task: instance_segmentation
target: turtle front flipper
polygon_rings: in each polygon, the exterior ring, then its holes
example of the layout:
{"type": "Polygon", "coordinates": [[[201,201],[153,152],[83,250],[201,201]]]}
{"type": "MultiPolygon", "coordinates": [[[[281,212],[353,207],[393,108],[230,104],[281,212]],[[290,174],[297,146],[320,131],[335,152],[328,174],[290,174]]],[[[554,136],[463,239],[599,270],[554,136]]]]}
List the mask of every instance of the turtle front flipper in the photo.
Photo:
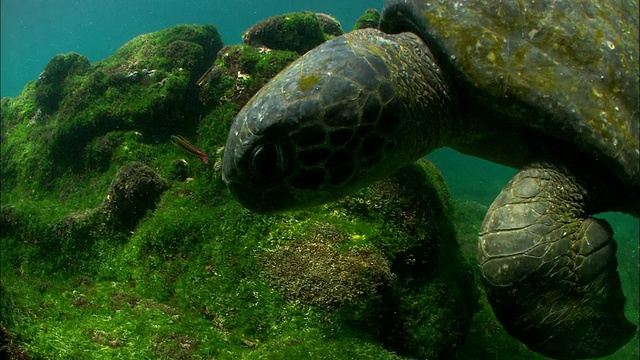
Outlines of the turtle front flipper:
{"type": "Polygon", "coordinates": [[[479,247],[479,262],[488,298],[496,315],[508,332],[524,343],[531,349],[544,355],[556,358],[588,358],[608,355],[629,341],[637,329],[623,315],[625,299],[617,272],[616,244],[612,238],[612,229],[606,221],[590,217],[592,205],[588,191],[567,171],[543,165],[536,165],[520,171],[503,190],[491,206],[482,226],[479,247]]]}

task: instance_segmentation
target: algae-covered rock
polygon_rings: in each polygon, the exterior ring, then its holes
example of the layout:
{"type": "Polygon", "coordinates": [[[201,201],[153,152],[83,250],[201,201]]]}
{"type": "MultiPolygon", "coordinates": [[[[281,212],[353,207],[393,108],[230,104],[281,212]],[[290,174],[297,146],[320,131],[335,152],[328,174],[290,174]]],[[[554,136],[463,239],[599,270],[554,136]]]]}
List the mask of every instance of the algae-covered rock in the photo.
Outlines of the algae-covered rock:
{"type": "Polygon", "coordinates": [[[401,354],[418,358],[448,358],[456,354],[455,344],[461,342],[465,337],[476,307],[477,296],[472,269],[462,253],[455,238],[455,232],[451,218],[452,213],[448,189],[436,167],[432,163],[422,160],[413,165],[402,169],[389,179],[380,181],[352,196],[336,202],[353,213],[357,218],[372,219],[381,224],[384,236],[373,241],[391,263],[391,271],[396,279],[389,304],[385,301],[385,310],[388,314],[384,322],[384,331],[380,334],[390,346],[401,354]]]}
{"type": "Polygon", "coordinates": [[[420,161],[389,178],[340,201],[299,214],[285,215],[263,233],[265,237],[276,239],[277,246],[266,246],[259,256],[259,264],[269,284],[290,303],[316,306],[329,311],[333,323],[349,323],[360,333],[372,337],[397,354],[419,358],[445,358],[455,354],[455,344],[463,341],[474,313],[477,296],[471,267],[462,254],[454,236],[448,190],[436,168],[426,161],[420,161]]]}
{"type": "Polygon", "coordinates": [[[221,50],[212,66],[201,78],[198,83],[201,88],[201,97],[206,107],[215,107],[225,103],[232,102],[239,106],[243,106],[253,94],[288,64],[300,56],[295,52],[283,50],[259,49],[245,45],[228,45],[221,50]]]}
{"type": "Polygon", "coordinates": [[[101,205],[101,210],[117,220],[119,224],[127,228],[134,226],[148,210],[154,209],[157,202],[164,191],[168,188],[168,184],[154,171],[146,165],[139,163],[132,163],[124,166],[119,170],[115,178],[110,185],[106,198],[101,205]]]}
{"type": "Polygon", "coordinates": [[[317,17],[323,32],[327,35],[327,39],[344,34],[344,31],[339,21],[334,17],[328,14],[322,13],[315,13],[317,17]]]}
{"type": "Polygon", "coordinates": [[[169,177],[170,180],[185,181],[187,180],[189,173],[189,162],[185,159],[177,159],[172,162],[172,168],[169,177]]]}
{"type": "Polygon", "coordinates": [[[264,84],[286,66],[300,56],[295,52],[283,50],[259,49],[246,45],[230,45],[223,48],[218,54],[217,58],[211,67],[197,82],[201,89],[200,98],[206,108],[210,109],[198,130],[203,140],[203,146],[214,149],[224,146],[231,121],[237,112],[264,84]]]}
{"type": "Polygon", "coordinates": [[[268,251],[262,258],[263,267],[271,285],[283,294],[286,299],[329,309],[334,309],[355,300],[371,298],[391,285],[393,278],[388,262],[378,249],[351,249],[347,251],[340,251],[340,246],[349,243],[348,235],[327,224],[312,227],[304,237],[268,251]]]}
{"type": "Polygon", "coordinates": [[[253,26],[243,34],[243,43],[256,47],[264,47],[272,49],[292,51],[302,54],[317,46],[326,40],[344,33],[340,24],[336,19],[328,15],[320,13],[306,12],[292,13],[271,17],[253,26]]]}
{"type": "Polygon", "coordinates": [[[126,71],[127,76],[135,77],[137,71],[145,73],[145,69],[149,72],[154,70],[170,73],[177,71],[185,71],[190,73],[190,81],[195,81],[210,64],[222,46],[221,38],[216,28],[211,25],[178,25],[159,31],[141,35],[133,39],[118,49],[114,55],[96,64],[95,67],[107,73],[121,72],[126,71]]]}
{"type": "Polygon", "coordinates": [[[134,228],[148,211],[154,210],[163,192],[167,190],[168,184],[154,171],[146,165],[134,162],[121,167],[113,180],[103,201],[100,205],[94,208],[71,213],[45,226],[40,243],[39,251],[47,254],[56,265],[67,270],[79,271],[85,271],[92,261],[101,260],[105,251],[104,246],[105,240],[111,241],[113,246],[125,240],[130,230],[134,228]]]}
{"type": "Polygon", "coordinates": [[[67,54],[59,54],[53,57],[46,66],[44,70],[40,75],[36,83],[35,92],[35,103],[45,112],[50,114],[56,111],[63,96],[63,91],[70,91],[64,88],[64,82],[67,77],[72,76],[82,76],[89,70],[90,66],[89,60],[85,56],[75,53],[69,53],[67,54]]]}
{"type": "Polygon", "coordinates": [[[200,106],[194,82],[206,69],[222,46],[219,34],[213,26],[180,25],[165,30],[139,36],[120,48],[113,56],[95,64],[90,75],[79,84],[77,95],[68,99],[68,106],[60,108],[59,115],[62,129],[57,137],[53,139],[52,156],[56,160],[65,158],[70,149],[81,152],[86,143],[93,138],[117,130],[136,130],[151,139],[166,139],[170,134],[191,123],[198,113],[200,106]]]}
{"type": "Polygon", "coordinates": [[[378,28],[380,20],[380,12],[376,9],[368,9],[364,14],[357,19],[354,26],[354,30],[368,28],[378,28]]]}
{"type": "MultiPolygon", "coordinates": [[[[139,36],[124,45],[112,56],[90,65],[86,57],[76,54],[56,55],[48,64],[38,80],[27,85],[18,97],[2,99],[3,133],[2,175],[10,180],[42,186],[50,186],[52,180],[68,171],[79,172],[88,168],[85,154],[95,148],[106,149],[108,141],[98,141],[96,147],[96,139],[110,140],[107,134],[117,131],[136,131],[144,136],[147,141],[164,141],[172,133],[193,127],[202,108],[195,82],[213,61],[222,44],[216,28],[210,25],[179,25],[164,30],[139,36]]],[[[110,154],[103,153],[94,161],[89,159],[89,168],[108,168],[110,154]],[[101,163],[97,167],[91,163],[101,163]]]]}

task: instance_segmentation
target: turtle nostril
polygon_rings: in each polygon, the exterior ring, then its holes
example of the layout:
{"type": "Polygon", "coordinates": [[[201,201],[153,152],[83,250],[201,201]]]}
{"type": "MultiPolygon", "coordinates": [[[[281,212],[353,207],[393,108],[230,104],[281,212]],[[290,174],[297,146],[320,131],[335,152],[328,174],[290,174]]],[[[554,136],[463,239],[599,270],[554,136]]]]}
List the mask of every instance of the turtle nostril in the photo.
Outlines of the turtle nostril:
{"type": "Polygon", "coordinates": [[[263,180],[271,180],[281,176],[284,172],[286,165],[286,160],[281,148],[278,144],[272,143],[270,144],[260,145],[255,148],[252,153],[251,164],[251,171],[256,175],[263,180]]]}

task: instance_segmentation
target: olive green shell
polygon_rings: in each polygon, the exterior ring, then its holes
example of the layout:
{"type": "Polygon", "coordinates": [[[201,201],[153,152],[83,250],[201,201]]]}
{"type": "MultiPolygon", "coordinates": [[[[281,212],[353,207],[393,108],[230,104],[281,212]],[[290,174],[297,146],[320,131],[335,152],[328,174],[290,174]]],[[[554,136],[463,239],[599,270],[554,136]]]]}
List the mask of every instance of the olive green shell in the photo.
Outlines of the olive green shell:
{"type": "Polygon", "coordinates": [[[640,189],[640,171],[638,135],[638,0],[596,1],[544,0],[514,1],[467,0],[463,1],[388,0],[383,11],[381,29],[392,32],[413,30],[423,38],[446,70],[466,90],[484,104],[506,115],[512,121],[517,121],[563,140],[607,164],[631,189],[640,189]]]}

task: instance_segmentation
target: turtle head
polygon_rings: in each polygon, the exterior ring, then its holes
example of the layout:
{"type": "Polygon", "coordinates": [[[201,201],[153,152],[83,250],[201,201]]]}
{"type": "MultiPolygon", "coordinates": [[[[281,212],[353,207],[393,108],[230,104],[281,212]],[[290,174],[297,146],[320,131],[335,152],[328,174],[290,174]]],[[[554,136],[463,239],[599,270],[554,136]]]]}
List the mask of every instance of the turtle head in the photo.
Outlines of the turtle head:
{"type": "Polygon", "coordinates": [[[390,174],[397,169],[413,161],[426,153],[422,142],[417,146],[414,122],[408,120],[406,102],[401,93],[391,59],[398,59],[398,44],[388,39],[389,35],[370,29],[350,33],[326,42],[297,60],[263,87],[238,114],[231,127],[223,161],[223,178],[232,193],[248,209],[258,212],[271,212],[320,204],[335,200],[390,174]]]}
{"type": "Polygon", "coordinates": [[[397,142],[393,135],[399,122],[393,109],[395,88],[388,80],[390,74],[380,59],[357,57],[348,45],[348,38],[341,37],[307,53],[261,89],[238,114],[231,128],[225,151],[223,177],[231,191],[246,208],[259,212],[269,212],[323,203],[334,200],[371,182],[388,164],[397,142]]]}

